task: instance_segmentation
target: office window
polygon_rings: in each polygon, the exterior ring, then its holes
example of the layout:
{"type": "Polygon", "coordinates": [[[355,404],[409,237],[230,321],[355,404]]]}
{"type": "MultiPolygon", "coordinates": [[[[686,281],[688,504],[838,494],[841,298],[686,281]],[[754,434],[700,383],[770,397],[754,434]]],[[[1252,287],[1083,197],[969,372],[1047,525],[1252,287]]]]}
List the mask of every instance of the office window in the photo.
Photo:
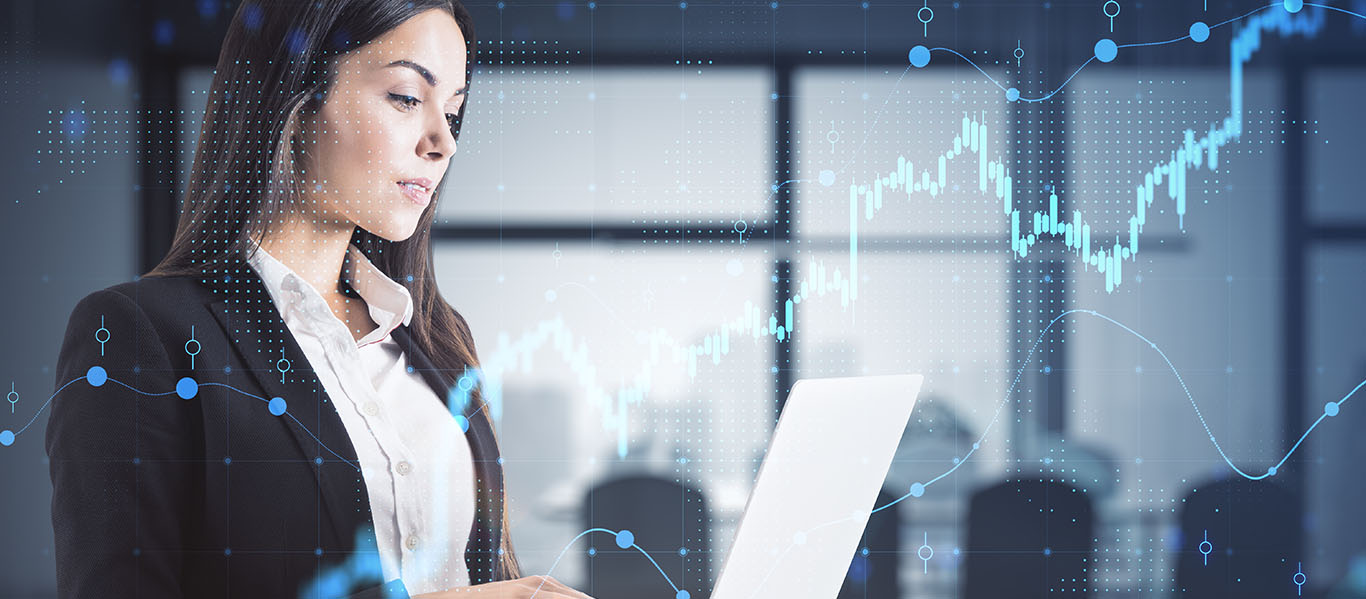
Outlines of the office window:
{"type": "Polygon", "coordinates": [[[606,223],[645,223],[714,217],[732,220],[772,214],[768,188],[773,177],[772,80],[767,70],[754,68],[679,68],[597,66],[550,69],[487,67],[476,72],[458,150],[447,176],[460,193],[450,195],[441,207],[440,222],[455,225],[512,221],[606,223]]]}
{"type": "Polygon", "coordinates": [[[1355,199],[1360,197],[1359,176],[1355,176],[1364,144],[1359,119],[1359,107],[1344,98],[1359,98],[1366,93],[1366,70],[1359,68],[1323,68],[1310,71],[1306,76],[1306,90],[1305,97],[1309,119],[1305,126],[1314,134],[1305,139],[1304,148],[1307,154],[1306,191],[1310,218],[1320,223],[1366,225],[1366,203],[1355,199]]]}

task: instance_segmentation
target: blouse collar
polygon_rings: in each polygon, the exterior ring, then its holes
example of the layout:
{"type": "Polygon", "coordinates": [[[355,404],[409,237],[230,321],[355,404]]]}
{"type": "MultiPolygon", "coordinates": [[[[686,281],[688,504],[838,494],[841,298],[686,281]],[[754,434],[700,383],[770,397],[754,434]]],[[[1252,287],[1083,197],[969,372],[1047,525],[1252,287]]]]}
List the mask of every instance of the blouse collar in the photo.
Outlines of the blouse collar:
{"type": "MultiPolygon", "coordinates": [[[[382,340],[401,324],[409,326],[413,313],[413,303],[408,289],[387,276],[372,263],[357,246],[349,243],[341,274],[342,278],[352,282],[351,286],[366,303],[370,318],[380,326],[356,342],[358,348],[382,340]]],[[[252,243],[246,260],[258,273],[283,317],[294,311],[312,324],[318,326],[330,326],[329,321],[346,327],[333,313],[317,290],[288,266],[278,260],[261,247],[252,243]]]]}

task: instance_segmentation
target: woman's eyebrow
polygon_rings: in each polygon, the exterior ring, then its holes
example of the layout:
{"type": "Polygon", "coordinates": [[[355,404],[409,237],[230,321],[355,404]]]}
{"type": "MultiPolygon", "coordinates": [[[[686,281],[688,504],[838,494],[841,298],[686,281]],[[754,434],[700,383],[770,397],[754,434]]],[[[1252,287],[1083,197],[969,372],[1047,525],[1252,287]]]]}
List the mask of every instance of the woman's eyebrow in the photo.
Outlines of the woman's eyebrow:
{"type": "MultiPolygon", "coordinates": [[[[403,59],[399,59],[388,64],[383,68],[387,68],[399,66],[409,68],[418,73],[430,86],[437,87],[438,83],[433,74],[426,68],[421,65],[409,60],[403,59]]],[[[452,94],[459,95],[464,94],[468,88],[463,86],[452,94]]]]}

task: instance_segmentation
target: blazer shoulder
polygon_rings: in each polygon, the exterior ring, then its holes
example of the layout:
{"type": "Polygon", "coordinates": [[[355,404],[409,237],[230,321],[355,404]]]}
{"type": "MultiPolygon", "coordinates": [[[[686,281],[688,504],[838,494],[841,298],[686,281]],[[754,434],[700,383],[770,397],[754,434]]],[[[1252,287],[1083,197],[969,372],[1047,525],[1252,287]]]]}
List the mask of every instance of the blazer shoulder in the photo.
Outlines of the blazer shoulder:
{"type": "Polygon", "coordinates": [[[171,324],[203,308],[204,304],[213,300],[212,293],[192,277],[179,276],[175,277],[145,277],[107,287],[90,293],[77,302],[72,312],[73,321],[86,314],[106,312],[131,316],[130,312],[140,312],[150,322],[159,325],[171,324]]]}

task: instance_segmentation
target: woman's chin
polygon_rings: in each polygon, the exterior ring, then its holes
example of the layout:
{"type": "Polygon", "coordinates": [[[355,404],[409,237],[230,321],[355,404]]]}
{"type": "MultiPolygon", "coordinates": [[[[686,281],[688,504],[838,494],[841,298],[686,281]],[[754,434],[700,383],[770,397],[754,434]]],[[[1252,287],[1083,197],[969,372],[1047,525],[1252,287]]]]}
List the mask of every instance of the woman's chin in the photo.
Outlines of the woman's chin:
{"type": "Polygon", "coordinates": [[[361,226],[363,229],[387,241],[394,242],[399,242],[407,240],[415,233],[418,223],[417,221],[397,223],[399,222],[382,223],[373,228],[361,226]]]}

